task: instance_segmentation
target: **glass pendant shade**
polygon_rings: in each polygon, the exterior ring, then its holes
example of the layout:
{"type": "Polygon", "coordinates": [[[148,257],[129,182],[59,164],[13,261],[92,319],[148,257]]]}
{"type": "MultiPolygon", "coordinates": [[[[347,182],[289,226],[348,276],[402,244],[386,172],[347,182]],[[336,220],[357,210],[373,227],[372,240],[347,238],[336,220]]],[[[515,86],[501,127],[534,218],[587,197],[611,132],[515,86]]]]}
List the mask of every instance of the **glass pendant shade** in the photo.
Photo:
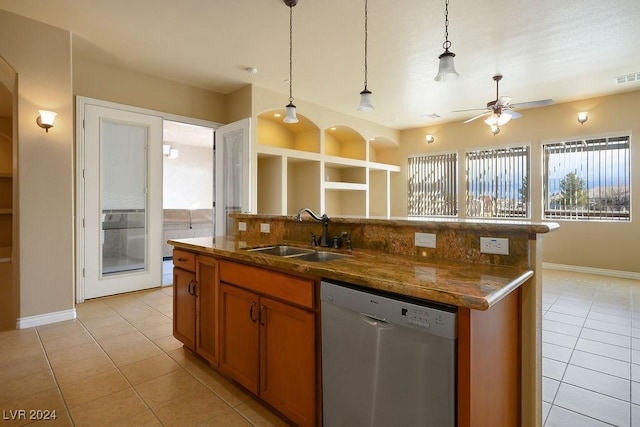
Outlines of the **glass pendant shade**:
{"type": "Polygon", "coordinates": [[[499,114],[493,113],[484,121],[487,125],[492,126],[496,125],[498,126],[502,126],[507,123],[513,118],[510,114],[506,113],[499,114]]]}
{"type": "Polygon", "coordinates": [[[285,116],[283,120],[284,123],[298,123],[298,121],[296,113],[296,106],[290,102],[286,107],[286,112],[285,116]]]}
{"type": "Polygon", "coordinates": [[[500,128],[496,125],[491,125],[491,132],[492,132],[494,136],[498,134],[500,132],[500,128]]]}
{"type": "Polygon", "coordinates": [[[360,103],[357,109],[360,111],[364,112],[368,112],[374,110],[374,108],[372,104],[371,99],[372,92],[366,89],[365,89],[361,92],[360,93],[361,97],[360,99],[360,103]]]}
{"type": "Polygon", "coordinates": [[[449,82],[458,79],[459,75],[455,70],[454,61],[455,54],[446,49],[444,53],[439,56],[439,70],[434,80],[440,82],[449,82]]]}

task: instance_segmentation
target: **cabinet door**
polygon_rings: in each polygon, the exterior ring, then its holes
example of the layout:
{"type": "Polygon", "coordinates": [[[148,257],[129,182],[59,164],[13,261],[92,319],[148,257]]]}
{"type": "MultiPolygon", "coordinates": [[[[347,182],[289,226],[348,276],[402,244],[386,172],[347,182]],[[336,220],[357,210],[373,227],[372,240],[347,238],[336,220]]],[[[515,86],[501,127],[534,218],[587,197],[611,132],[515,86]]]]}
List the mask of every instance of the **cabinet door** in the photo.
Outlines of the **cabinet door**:
{"type": "Polygon", "coordinates": [[[259,329],[258,318],[259,314],[258,295],[224,283],[220,283],[220,365],[220,369],[229,375],[239,383],[254,393],[258,394],[259,342],[259,329]]]}
{"type": "Polygon", "coordinates": [[[198,256],[196,266],[196,273],[197,285],[196,292],[197,299],[196,338],[196,352],[213,365],[217,365],[217,360],[218,356],[217,351],[217,312],[216,308],[217,304],[216,279],[216,260],[210,257],[204,257],[198,256]]]}
{"type": "Polygon", "coordinates": [[[195,273],[178,268],[173,268],[173,336],[180,341],[188,348],[193,351],[195,350],[196,306],[196,299],[192,292],[195,285],[195,273]]]}
{"type": "Polygon", "coordinates": [[[260,298],[260,350],[261,354],[260,365],[260,397],[284,414],[298,425],[314,425],[316,414],[316,369],[315,326],[314,313],[275,301],[265,297],[260,298]]]}

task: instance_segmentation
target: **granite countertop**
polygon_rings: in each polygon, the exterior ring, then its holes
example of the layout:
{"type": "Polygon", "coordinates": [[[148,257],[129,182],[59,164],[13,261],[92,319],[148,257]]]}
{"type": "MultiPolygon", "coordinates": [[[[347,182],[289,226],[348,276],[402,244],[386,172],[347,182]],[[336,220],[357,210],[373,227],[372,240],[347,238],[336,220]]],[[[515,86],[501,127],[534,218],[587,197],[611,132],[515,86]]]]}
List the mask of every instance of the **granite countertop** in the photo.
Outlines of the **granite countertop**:
{"type": "MultiPolygon", "coordinates": [[[[169,244],[175,247],[232,260],[247,262],[266,267],[329,279],[338,280],[380,290],[422,299],[478,310],[486,310],[521,285],[534,274],[533,270],[525,268],[424,259],[420,257],[392,255],[377,251],[367,250],[339,251],[353,256],[325,262],[312,262],[248,251],[240,247],[236,241],[223,238],[196,238],[169,240],[169,244]]],[[[291,243],[292,245],[305,247],[299,243],[291,243]]]]}

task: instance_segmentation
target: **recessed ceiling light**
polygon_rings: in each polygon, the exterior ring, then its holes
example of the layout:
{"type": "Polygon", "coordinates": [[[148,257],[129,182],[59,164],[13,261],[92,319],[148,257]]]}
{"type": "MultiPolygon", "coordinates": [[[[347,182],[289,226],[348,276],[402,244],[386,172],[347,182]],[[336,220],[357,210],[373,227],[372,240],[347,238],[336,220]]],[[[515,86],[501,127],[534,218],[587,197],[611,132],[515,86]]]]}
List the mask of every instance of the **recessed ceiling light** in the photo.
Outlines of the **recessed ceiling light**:
{"type": "Polygon", "coordinates": [[[335,131],[336,129],[336,127],[331,127],[330,129],[331,131],[335,131]]]}
{"type": "Polygon", "coordinates": [[[276,113],[275,112],[274,117],[278,118],[281,117],[281,114],[279,113],[276,113]]]}

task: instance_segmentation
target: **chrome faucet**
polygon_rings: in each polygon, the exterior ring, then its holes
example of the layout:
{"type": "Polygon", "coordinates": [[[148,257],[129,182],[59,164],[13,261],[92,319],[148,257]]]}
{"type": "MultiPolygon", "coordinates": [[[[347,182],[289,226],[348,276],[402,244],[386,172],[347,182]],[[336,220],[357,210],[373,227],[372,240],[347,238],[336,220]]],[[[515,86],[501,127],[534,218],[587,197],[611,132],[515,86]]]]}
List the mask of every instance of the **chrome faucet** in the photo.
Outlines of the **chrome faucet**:
{"type": "Polygon", "coordinates": [[[298,211],[297,216],[297,221],[302,221],[302,215],[305,211],[316,221],[322,222],[322,232],[320,237],[318,241],[318,245],[321,246],[326,247],[330,246],[329,240],[328,229],[328,224],[330,219],[325,213],[320,217],[318,216],[312,211],[308,208],[303,208],[298,211]]]}

